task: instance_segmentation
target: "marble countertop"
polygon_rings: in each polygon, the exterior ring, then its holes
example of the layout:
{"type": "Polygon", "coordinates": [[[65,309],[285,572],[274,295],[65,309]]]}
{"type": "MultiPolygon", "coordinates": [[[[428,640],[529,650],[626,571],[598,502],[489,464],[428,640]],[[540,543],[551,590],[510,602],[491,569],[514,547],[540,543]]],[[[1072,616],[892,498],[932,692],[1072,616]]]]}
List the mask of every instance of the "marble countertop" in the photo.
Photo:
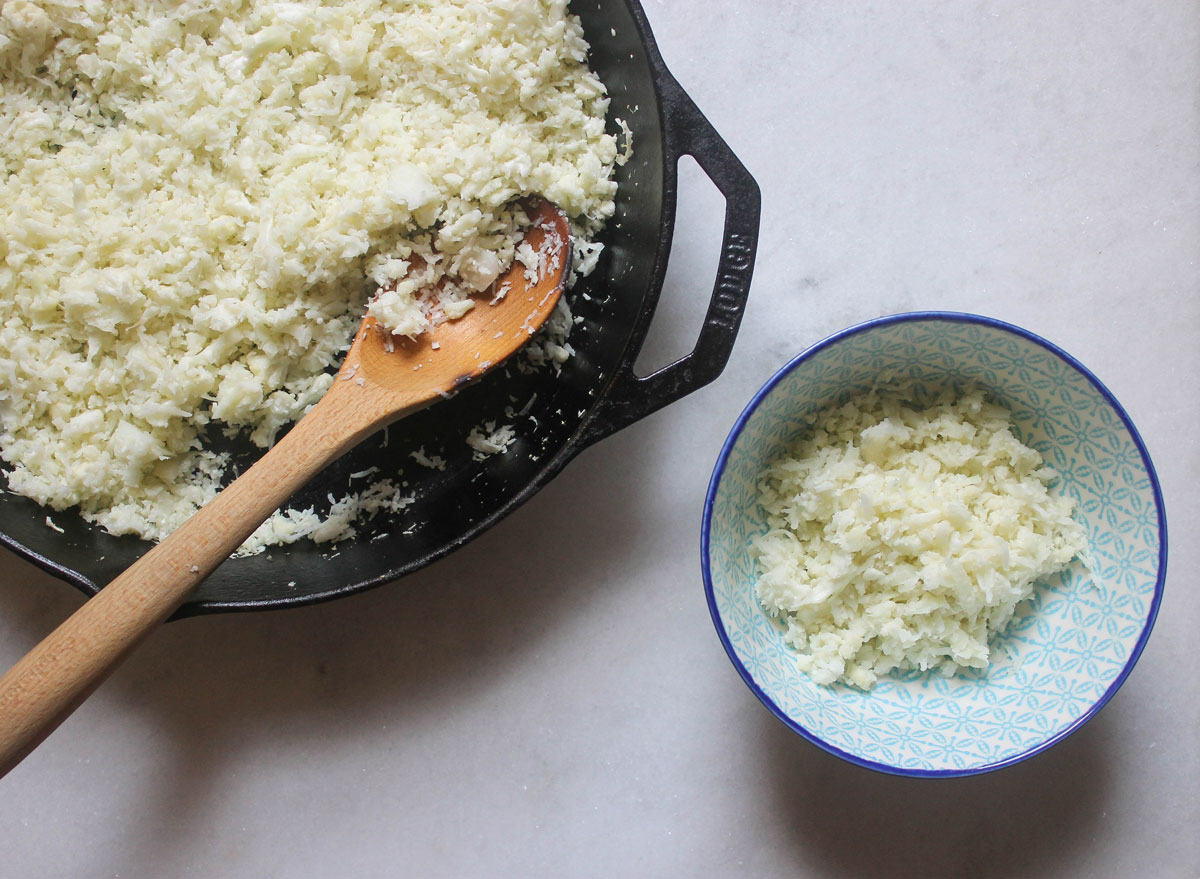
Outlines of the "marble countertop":
{"type": "MultiPolygon", "coordinates": [[[[646,11],[669,67],[760,182],[764,198],[759,264],[738,345],[718,382],[588,450],[527,505],[463,550],[403,581],[351,599],[293,611],[184,620],[160,631],[40,749],[0,783],[0,875],[17,877],[570,876],[755,876],[1200,877],[1200,797],[1197,551],[1200,405],[1200,7],[1190,0],[1113,4],[1070,2],[861,3],[646,0],[646,11]],[[1071,352],[1106,382],[1137,424],[1159,469],[1172,539],[1165,599],[1149,646],[1117,697],[1080,731],[1034,760],[982,777],[928,781],[884,776],[846,764],[798,738],[759,705],[726,659],[707,613],[699,570],[699,519],[709,473],[728,428],[752,393],[788,358],[829,333],[873,316],[914,309],[974,310],[1025,326],[1071,352]],[[543,540],[550,564],[529,569],[525,546],[543,540]]],[[[667,289],[640,366],[648,370],[690,350],[712,285],[722,200],[689,159],[682,170],[679,218],[667,289]]],[[[0,660],[6,668],[81,602],[75,591],[7,553],[0,557],[0,660]]]]}

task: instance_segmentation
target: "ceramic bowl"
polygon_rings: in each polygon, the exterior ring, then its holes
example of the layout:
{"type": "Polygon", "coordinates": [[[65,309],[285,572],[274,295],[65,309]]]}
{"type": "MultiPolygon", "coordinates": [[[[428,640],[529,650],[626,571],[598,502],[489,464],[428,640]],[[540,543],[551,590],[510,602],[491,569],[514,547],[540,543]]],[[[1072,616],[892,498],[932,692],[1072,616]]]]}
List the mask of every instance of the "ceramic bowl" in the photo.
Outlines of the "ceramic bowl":
{"type": "Polygon", "coordinates": [[[979,773],[1017,763],[1059,742],[1093,716],[1122,685],[1147,642],[1162,597],[1167,549],[1166,522],[1160,489],[1148,452],[1124,409],[1090,371],[1057,346],[1021,328],[979,315],[927,312],[890,316],[852,327],[810,347],[777,372],[749,403],[733,427],[716,462],[703,513],[702,564],[710,612],[727,653],[749,688],[784,724],[827,751],[867,768],[903,775],[950,776],[979,773]],[[808,419],[823,406],[866,390],[886,375],[907,376],[928,387],[976,385],[1013,414],[1014,432],[1062,476],[1057,488],[1076,499],[1076,516],[1086,528],[1093,571],[1079,562],[1037,586],[1034,595],[995,642],[989,669],[946,678],[935,673],[893,672],[869,691],[816,685],[796,668],[795,653],[756,601],[750,539],[765,530],[764,516],[756,501],[758,474],[806,430],[808,419]]]}

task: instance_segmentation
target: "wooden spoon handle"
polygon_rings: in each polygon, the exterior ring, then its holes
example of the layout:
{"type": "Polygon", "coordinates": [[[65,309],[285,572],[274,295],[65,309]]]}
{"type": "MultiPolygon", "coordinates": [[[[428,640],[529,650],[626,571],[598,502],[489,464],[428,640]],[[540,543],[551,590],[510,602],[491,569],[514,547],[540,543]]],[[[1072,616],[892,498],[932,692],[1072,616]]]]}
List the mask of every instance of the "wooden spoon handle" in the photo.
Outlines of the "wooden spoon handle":
{"type": "Polygon", "coordinates": [[[345,423],[355,415],[328,396],[261,459],[180,527],[94,596],[0,678],[0,778],[58,726],[144,637],[164,621],[266,518],[324,466],[373,430],[370,413],[359,412],[359,425],[345,423]]]}

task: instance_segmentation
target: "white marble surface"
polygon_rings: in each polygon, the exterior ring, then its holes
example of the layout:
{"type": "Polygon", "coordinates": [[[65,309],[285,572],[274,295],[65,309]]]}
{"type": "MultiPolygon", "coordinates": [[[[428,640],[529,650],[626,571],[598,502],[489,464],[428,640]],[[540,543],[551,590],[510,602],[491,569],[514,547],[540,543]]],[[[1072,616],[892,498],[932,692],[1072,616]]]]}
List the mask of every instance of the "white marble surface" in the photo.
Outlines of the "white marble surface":
{"type": "MultiPolygon", "coordinates": [[[[350,600],[289,612],[189,620],[163,629],[43,747],[0,784],[0,874],[6,877],[581,876],[755,876],[1200,877],[1197,625],[1200,356],[1200,8],[1192,0],[854,3],[648,0],[647,11],[669,66],[760,181],[765,198],[759,265],[739,345],[719,382],[588,451],[525,508],[461,552],[402,582],[350,600]],[[787,358],[831,331],[880,314],[928,307],[979,311],[1021,324],[1068,349],[1106,381],[1139,426],[1162,477],[1172,537],[1168,584],[1157,627],[1137,668],[1111,704],[1069,740],[1023,765],[976,778],[914,782],[846,766],[793,735],[754,700],[725,658],[707,614],[699,574],[699,516],[710,468],[728,428],[750,394],[787,358]],[[530,569],[528,546],[544,541],[548,565],[530,569]]],[[[645,362],[663,361],[688,349],[710,284],[720,200],[698,174],[686,168],[671,279],[645,362]]],[[[74,591],[8,555],[0,559],[0,659],[7,666],[81,601],[74,591]]]]}

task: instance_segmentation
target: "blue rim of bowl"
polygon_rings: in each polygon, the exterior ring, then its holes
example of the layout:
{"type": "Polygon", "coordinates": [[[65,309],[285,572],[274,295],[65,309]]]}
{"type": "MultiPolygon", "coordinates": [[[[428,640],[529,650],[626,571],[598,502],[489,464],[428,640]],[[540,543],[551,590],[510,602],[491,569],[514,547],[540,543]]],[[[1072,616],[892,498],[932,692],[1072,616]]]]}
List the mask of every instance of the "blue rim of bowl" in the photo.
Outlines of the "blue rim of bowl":
{"type": "Polygon", "coordinates": [[[807,348],[782,367],[762,386],[742,412],[730,431],[718,457],[706,495],[701,526],[701,560],[705,592],[710,615],[725,650],[744,682],[764,705],[789,728],[820,748],[852,764],[888,774],[912,777],[957,777],[981,774],[1023,762],[1060,742],[1081,727],[1105,706],[1128,677],[1147,643],[1158,613],[1164,590],[1167,561],[1167,524],[1164,503],[1158,478],[1146,446],[1129,416],[1108,388],[1085,366],[1061,348],[1032,332],[998,319],[972,313],[928,311],[896,314],[865,321],[831,335],[807,348]],[[881,326],[919,321],[945,321],[976,324],[1014,334],[1043,347],[1085,376],[1119,416],[1137,448],[1149,478],[1155,503],[1160,541],[1157,578],[1151,607],[1141,634],[1126,664],[1102,696],[1066,728],[1028,750],[996,762],[963,769],[909,769],[869,760],[836,747],[813,733],[790,717],[756,683],[737,654],[722,623],[715,599],[710,566],[710,535],[714,500],[731,451],[749,419],[768,394],[795,368],[820,351],[844,339],[881,326]]]}

